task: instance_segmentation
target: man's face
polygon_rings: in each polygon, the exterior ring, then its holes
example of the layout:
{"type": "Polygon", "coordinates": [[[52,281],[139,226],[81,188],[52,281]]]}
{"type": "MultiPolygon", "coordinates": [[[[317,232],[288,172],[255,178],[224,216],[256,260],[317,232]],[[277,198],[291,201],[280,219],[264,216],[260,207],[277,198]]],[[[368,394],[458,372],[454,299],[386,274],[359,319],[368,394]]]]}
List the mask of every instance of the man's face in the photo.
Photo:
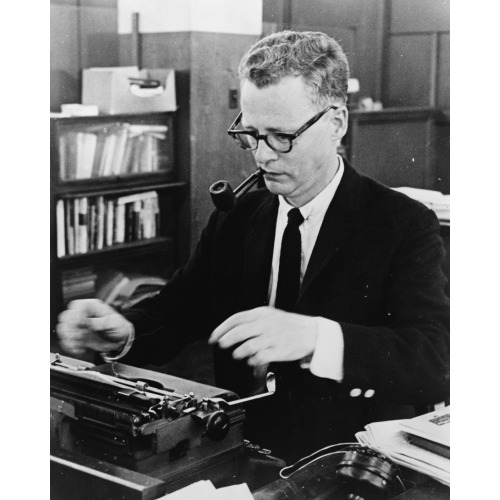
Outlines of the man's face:
{"type": "MultiPolygon", "coordinates": [[[[345,131],[346,112],[345,108],[339,111],[330,110],[322,118],[294,140],[292,150],[287,153],[280,153],[272,150],[263,140],[259,141],[258,149],[252,151],[257,165],[263,170],[266,186],[272,193],[284,196],[290,204],[296,207],[303,206],[323,190],[333,177],[337,169],[337,160],[335,155],[338,143],[345,131]]],[[[241,99],[242,119],[240,127],[249,130],[255,130],[260,134],[266,134],[271,132],[294,133],[305,123],[321,110],[311,102],[308,90],[301,77],[286,77],[277,84],[259,89],[252,82],[245,80],[241,89],[241,99]]]]}

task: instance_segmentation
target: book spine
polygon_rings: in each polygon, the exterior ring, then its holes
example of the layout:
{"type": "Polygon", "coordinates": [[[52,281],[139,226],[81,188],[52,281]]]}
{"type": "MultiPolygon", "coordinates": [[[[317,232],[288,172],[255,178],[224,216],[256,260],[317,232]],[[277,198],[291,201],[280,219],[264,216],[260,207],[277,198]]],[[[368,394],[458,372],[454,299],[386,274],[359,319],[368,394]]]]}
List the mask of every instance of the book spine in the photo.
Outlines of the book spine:
{"type": "Polygon", "coordinates": [[[113,246],[114,230],[114,204],[113,200],[107,200],[106,205],[106,238],[105,242],[107,247],[113,246]]]}
{"type": "Polygon", "coordinates": [[[66,247],[68,255],[73,255],[75,252],[75,242],[74,219],[74,204],[72,200],[65,200],[66,216],[66,247]]]}
{"type": "Polygon", "coordinates": [[[60,257],[64,256],[66,248],[65,247],[66,238],[65,231],[65,209],[63,200],[58,200],[56,204],[56,226],[57,248],[57,256],[60,257]]]}
{"type": "Polygon", "coordinates": [[[88,250],[88,200],[86,197],[80,198],[79,207],[79,244],[80,253],[86,253],[88,250]]]}
{"type": "Polygon", "coordinates": [[[76,254],[80,253],[80,242],[79,219],[79,198],[73,198],[73,215],[74,237],[74,253],[76,254]]]}
{"type": "Polygon", "coordinates": [[[159,235],[160,223],[160,216],[158,198],[157,194],[155,192],[155,196],[152,200],[153,212],[153,222],[152,237],[156,237],[159,235]]]}
{"type": "Polygon", "coordinates": [[[125,205],[121,204],[117,204],[115,208],[116,208],[115,213],[116,237],[115,242],[119,244],[125,242],[125,205]]]}
{"type": "Polygon", "coordinates": [[[132,213],[133,223],[133,238],[135,242],[141,239],[141,218],[142,206],[143,202],[139,200],[133,203],[133,209],[132,213]]]}
{"type": "Polygon", "coordinates": [[[104,241],[105,219],[105,206],[103,196],[99,196],[97,199],[97,234],[96,249],[101,250],[104,246],[104,241]]]}
{"type": "Polygon", "coordinates": [[[91,251],[96,250],[97,244],[97,209],[96,200],[93,198],[88,200],[88,249],[91,251]]]}
{"type": "Polygon", "coordinates": [[[125,215],[125,242],[129,242],[133,241],[133,229],[132,208],[132,204],[128,203],[124,205],[125,215]]]}
{"type": "Polygon", "coordinates": [[[67,139],[65,135],[61,135],[59,138],[59,176],[61,180],[67,180],[67,139]]]}

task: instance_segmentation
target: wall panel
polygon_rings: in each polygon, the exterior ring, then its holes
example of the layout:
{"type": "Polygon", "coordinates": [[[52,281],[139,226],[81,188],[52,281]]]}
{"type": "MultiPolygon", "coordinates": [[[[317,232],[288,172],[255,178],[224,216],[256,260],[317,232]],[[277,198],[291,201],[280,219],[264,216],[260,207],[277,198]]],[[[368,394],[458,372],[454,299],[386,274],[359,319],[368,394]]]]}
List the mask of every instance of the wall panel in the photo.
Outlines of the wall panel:
{"type": "Polygon", "coordinates": [[[433,35],[413,35],[409,36],[392,36],[391,40],[388,58],[387,95],[384,103],[384,107],[411,107],[418,106],[425,107],[431,105],[431,90],[433,86],[433,35]]]}
{"type": "Polygon", "coordinates": [[[450,0],[391,0],[391,24],[390,29],[391,33],[404,32],[421,32],[450,31],[450,0]]]}
{"type": "Polygon", "coordinates": [[[441,34],[439,37],[438,69],[437,94],[437,106],[441,109],[450,109],[450,33],[446,34],[441,34]]]}
{"type": "Polygon", "coordinates": [[[61,103],[80,102],[79,86],[80,54],[78,31],[79,33],[78,10],[75,0],[66,4],[52,3],[50,11],[50,101],[51,111],[59,111],[61,103]]]}
{"type": "Polygon", "coordinates": [[[241,150],[228,135],[226,131],[240,109],[229,109],[229,89],[239,89],[239,81],[237,75],[237,67],[242,56],[259,37],[249,35],[239,35],[193,32],[192,37],[191,109],[191,121],[192,167],[191,171],[192,185],[192,232],[195,242],[214,207],[208,192],[209,186],[218,179],[228,180],[234,188],[256,169],[252,154],[241,150]]]}

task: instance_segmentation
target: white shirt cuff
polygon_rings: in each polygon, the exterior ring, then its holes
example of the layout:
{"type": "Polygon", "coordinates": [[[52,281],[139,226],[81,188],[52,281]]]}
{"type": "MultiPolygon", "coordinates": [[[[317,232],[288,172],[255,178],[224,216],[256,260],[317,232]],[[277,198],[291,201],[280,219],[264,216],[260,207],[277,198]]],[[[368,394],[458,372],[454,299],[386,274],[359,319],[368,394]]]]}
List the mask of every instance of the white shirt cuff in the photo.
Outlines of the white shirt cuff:
{"type": "Polygon", "coordinates": [[[115,355],[111,356],[105,353],[101,353],[101,356],[105,362],[113,362],[118,360],[125,356],[130,350],[132,345],[135,338],[135,331],[133,326],[130,322],[129,325],[130,329],[128,339],[122,349],[115,355]]]}
{"type": "Polygon", "coordinates": [[[320,317],[316,317],[317,338],[313,354],[309,362],[303,360],[301,364],[301,368],[308,368],[313,375],[334,380],[341,382],[343,378],[343,367],[344,345],[343,333],[341,327],[337,322],[320,317]]]}

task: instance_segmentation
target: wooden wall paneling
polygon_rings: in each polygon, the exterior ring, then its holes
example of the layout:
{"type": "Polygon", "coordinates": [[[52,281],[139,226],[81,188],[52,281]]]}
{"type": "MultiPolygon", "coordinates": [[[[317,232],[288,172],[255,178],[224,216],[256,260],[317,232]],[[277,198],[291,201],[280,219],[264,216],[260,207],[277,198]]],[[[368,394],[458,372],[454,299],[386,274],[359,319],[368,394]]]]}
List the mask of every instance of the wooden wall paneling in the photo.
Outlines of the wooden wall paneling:
{"type": "Polygon", "coordinates": [[[433,59],[434,53],[434,35],[392,35],[390,41],[386,95],[384,107],[388,108],[395,107],[413,107],[417,106],[424,107],[431,105],[432,97],[431,89],[434,84],[433,59]]]}
{"type": "Polygon", "coordinates": [[[389,0],[391,3],[391,20],[390,33],[426,32],[450,31],[450,0],[389,0]]]}
{"type": "Polygon", "coordinates": [[[371,97],[377,101],[382,100],[382,90],[383,46],[384,0],[370,1],[364,2],[360,17],[357,33],[356,45],[357,49],[357,62],[356,73],[351,76],[358,78],[360,83],[360,97],[371,97]]]}
{"type": "Polygon", "coordinates": [[[213,205],[208,190],[211,184],[220,179],[226,179],[234,188],[256,169],[251,153],[245,152],[236,146],[226,131],[240,109],[229,109],[229,89],[239,89],[239,80],[237,76],[237,68],[241,58],[251,45],[257,41],[258,36],[215,33],[192,32],[191,107],[190,125],[191,141],[191,191],[192,203],[191,207],[192,243],[196,243],[213,209],[213,205]]]}
{"type": "Polygon", "coordinates": [[[350,147],[350,158],[355,168],[361,172],[391,187],[406,186],[433,189],[434,167],[432,163],[435,154],[432,136],[432,109],[415,110],[410,111],[388,110],[370,113],[355,112],[351,114],[350,147]]]}
{"type": "Polygon", "coordinates": [[[450,109],[450,33],[443,33],[439,35],[438,53],[437,96],[437,107],[441,109],[450,109]]]}
{"type": "Polygon", "coordinates": [[[80,43],[81,53],[81,68],[115,66],[119,66],[119,36],[117,32],[117,4],[116,0],[80,0],[80,27],[81,39],[80,43]]]}
{"type": "Polygon", "coordinates": [[[51,111],[60,111],[60,105],[66,103],[81,102],[81,91],[82,69],[95,66],[118,66],[119,54],[117,28],[117,0],[52,0],[50,9],[51,21],[50,31],[51,35],[51,111]]]}
{"type": "Polygon", "coordinates": [[[443,115],[436,120],[434,132],[435,134],[435,155],[433,156],[434,166],[434,177],[432,180],[433,189],[437,190],[445,194],[450,194],[450,125],[449,116],[443,115]]]}
{"type": "Polygon", "coordinates": [[[382,14],[383,0],[368,0],[353,2],[349,0],[317,0],[306,2],[295,0],[293,4],[292,15],[292,28],[302,30],[313,30],[322,31],[336,38],[346,52],[349,60],[352,77],[360,80],[361,96],[370,96],[376,99],[380,99],[380,66],[382,46],[381,41],[382,25],[383,19],[382,14]]]}
{"type": "Polygon", "coordinates": [[[80,97],[79,86],[80,56],[79,39],[76,35],[79,31],[77,0],[69,1],[63,3],[52,0],[50,9],[50,111],[60,111],[60,105],[66,103],[79,102],[80,97]]]}

